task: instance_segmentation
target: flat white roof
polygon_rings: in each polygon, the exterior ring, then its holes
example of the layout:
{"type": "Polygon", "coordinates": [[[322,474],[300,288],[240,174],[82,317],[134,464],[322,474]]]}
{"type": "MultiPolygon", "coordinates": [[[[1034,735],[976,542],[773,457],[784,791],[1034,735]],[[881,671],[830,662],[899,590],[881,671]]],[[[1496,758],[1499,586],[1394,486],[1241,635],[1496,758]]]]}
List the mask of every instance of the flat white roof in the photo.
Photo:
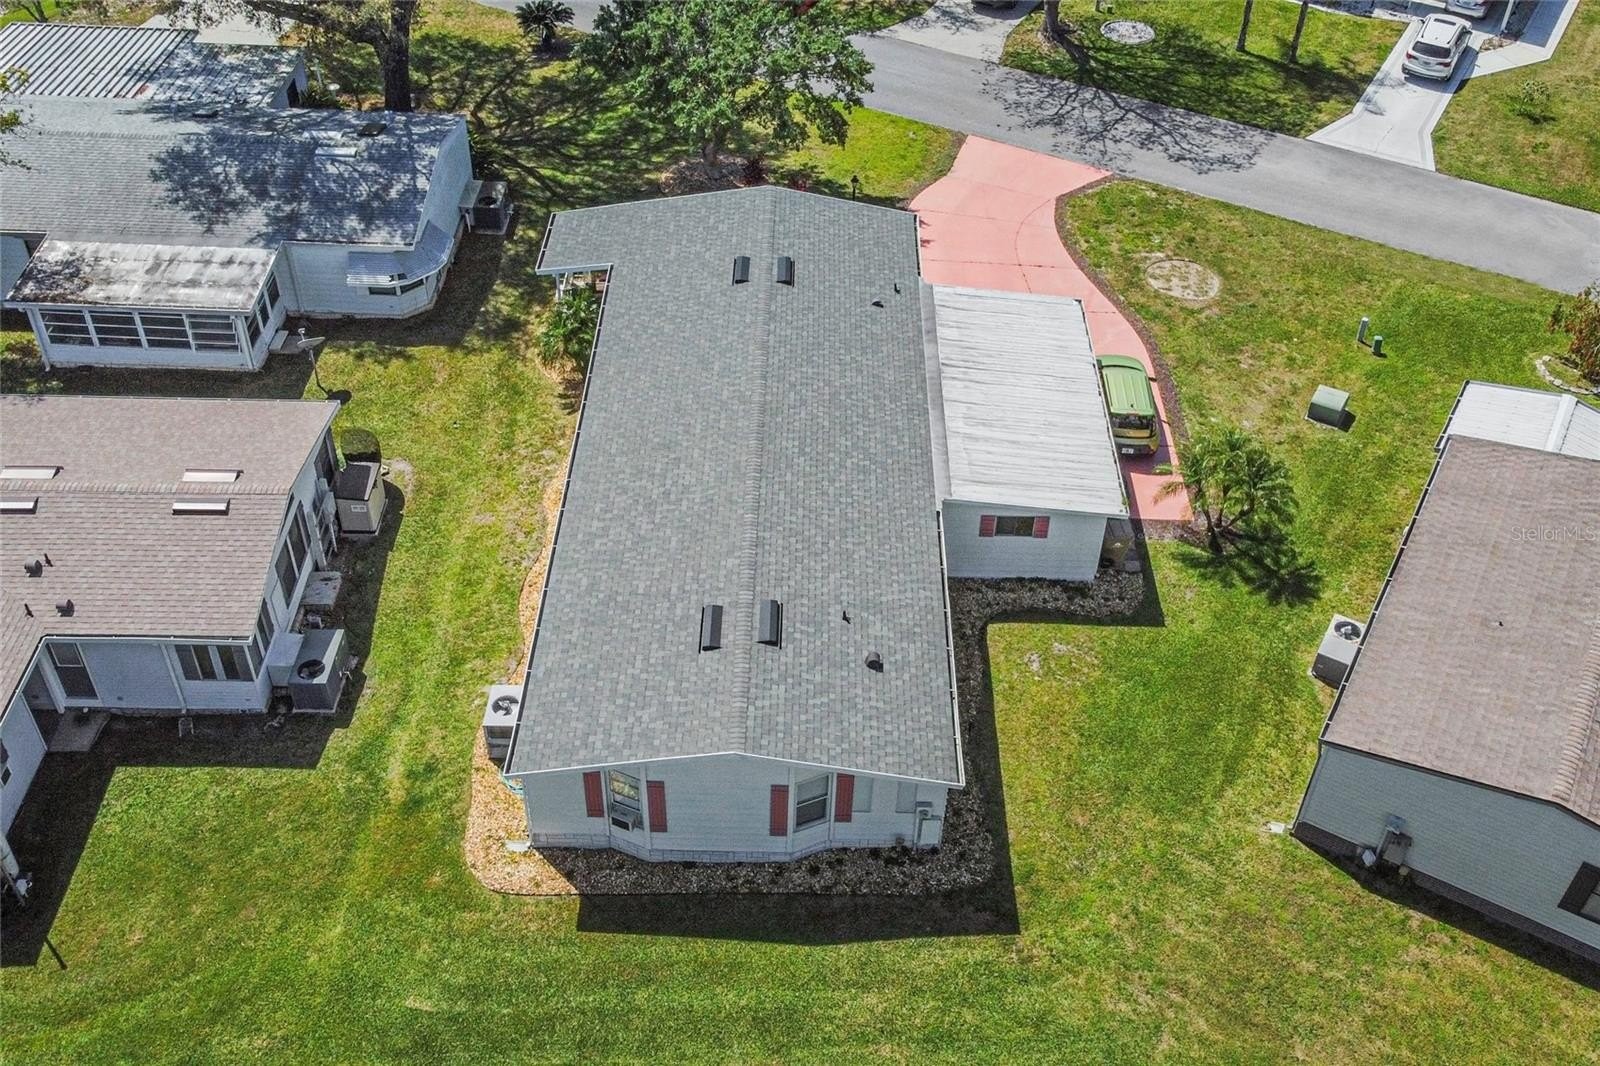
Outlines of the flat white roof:
{"type": "Polygon", "coordinates": [[[1600,411],[1581,402],[1572,394],[1523,388],[1480,381],[1468,381],[1464,387],[1441,438],[1457,435],[1496,441],[1555,453],[1600,460],[1600,411]]]}
{"type": "Polygon", "coordinates": [[[47,240],[40,245],[8,297],[13,303],[166,308],[236,311],[249,309],[272,267],[277,251],[265,249],[47,240]]]}
{"type": "MultiPolygon", "coordinates": [[[[936,438],[943,436],[943,472],[940,487],[946,498],[969,502],[1124,517],[1129,511],[1082,305],[1071,298],[929,285],[933,308],[930,358],[938,359],[937,393],[930,396],[936,438]]],[[[940,462],[939,440],[935,441],[936,465],[940,462]]]]}

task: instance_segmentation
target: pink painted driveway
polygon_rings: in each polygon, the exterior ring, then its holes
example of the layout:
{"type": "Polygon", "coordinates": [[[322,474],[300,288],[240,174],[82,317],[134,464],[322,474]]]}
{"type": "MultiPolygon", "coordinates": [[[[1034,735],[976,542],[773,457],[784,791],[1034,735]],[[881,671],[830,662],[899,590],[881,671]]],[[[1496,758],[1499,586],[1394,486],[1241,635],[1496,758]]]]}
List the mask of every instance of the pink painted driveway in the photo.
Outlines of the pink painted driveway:
{"type": "MultiPolygon", "coordinates": [[[[1092,167],[969,135],[948,174],[919,194],[910,205],[919,217],[923,277],[931,283],[1066,296],[1082,301],[1095,353],[1137,356],[1154,373],[1150,353],[1129,320],[1075,263],[1060,241],[1055,220],[1057,197],[1110,175],[1092,167]]],[[[1178,465],[1169,445],[1173,436],[1159,389],[1155,397],[1162,424],[1162,448],[1154,457],[1122,459],[1133,516],[1143,519],[1185,521],[1192,517],[1184,494],[1157,499],[1161,487],[1180,478],[1153,472],[1160,464],[1178,465]]]]}

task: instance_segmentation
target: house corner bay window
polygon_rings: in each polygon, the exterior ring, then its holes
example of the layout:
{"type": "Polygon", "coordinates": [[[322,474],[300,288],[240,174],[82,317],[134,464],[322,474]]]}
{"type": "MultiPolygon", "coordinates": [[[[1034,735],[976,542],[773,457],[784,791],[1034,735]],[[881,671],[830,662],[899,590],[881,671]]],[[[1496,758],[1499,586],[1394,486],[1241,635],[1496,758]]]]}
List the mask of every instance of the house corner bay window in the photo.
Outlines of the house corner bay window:
{"type": "Polygon", "coordinates": [[[617,770],[612,770],[608,772],[609,816],[612,825],[625,830],[634,830],[642,824],[642,796],[639,778],[617,770]]]}

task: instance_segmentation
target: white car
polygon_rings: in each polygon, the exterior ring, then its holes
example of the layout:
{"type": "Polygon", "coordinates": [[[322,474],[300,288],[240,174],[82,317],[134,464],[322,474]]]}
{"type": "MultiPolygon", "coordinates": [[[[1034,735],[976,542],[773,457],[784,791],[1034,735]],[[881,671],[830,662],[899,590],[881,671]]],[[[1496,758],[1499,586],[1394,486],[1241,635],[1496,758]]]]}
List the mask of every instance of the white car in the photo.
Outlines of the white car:
{"type": "Polygon", "coordinates": [[[1420,77],[1443,80],[1451,77],[1469,45],[1471,33],[1471,26],[1462,19],[1447,15],[1431,14],[1424,19],[1419,33],[1406,52],[1402,66],[1403,72],[1420,77]]]}
{"type": "Polygon", "coordinates": [[[1465,16],[1474,19],[1482,18],[1487,15],[1490,5],[1490,0],[1446,0],[1445,7],[1449,13],[1465,16]]]}

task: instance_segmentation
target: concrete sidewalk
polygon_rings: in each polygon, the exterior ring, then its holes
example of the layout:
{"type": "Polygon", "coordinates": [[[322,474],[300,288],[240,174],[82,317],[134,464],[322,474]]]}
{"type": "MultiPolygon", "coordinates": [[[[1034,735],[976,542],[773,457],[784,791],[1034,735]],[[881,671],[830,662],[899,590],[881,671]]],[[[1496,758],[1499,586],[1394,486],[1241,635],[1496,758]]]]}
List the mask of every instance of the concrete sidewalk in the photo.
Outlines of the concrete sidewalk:
{"type": "MultiPolygon", "coordinates": [[[[918,214],[923,278],[932,283],[1072,297],[1082,302],[1095,354],[1124,354],[1141,359],[1154,377],[1152,356],[1131,321],[1066,252],[1055,223],[1057,197],[1110,176],[1102,170],[977,137],[968,137],[947,175],[925,189],[910,205],[918,214]]],[[[1162,447],[1154,457],[1122,457],[1121,463],[1133,517],[1144,520],[1187,521],[1191,516],[1185,494],[1162,496],[1166,485],[1182,480],[1174,473],[1156,473],[1158,467],[1178,468],[1171,444],[1173,434],[1159,389],[1155,399],[1162,428],[1162,447]]]]}

